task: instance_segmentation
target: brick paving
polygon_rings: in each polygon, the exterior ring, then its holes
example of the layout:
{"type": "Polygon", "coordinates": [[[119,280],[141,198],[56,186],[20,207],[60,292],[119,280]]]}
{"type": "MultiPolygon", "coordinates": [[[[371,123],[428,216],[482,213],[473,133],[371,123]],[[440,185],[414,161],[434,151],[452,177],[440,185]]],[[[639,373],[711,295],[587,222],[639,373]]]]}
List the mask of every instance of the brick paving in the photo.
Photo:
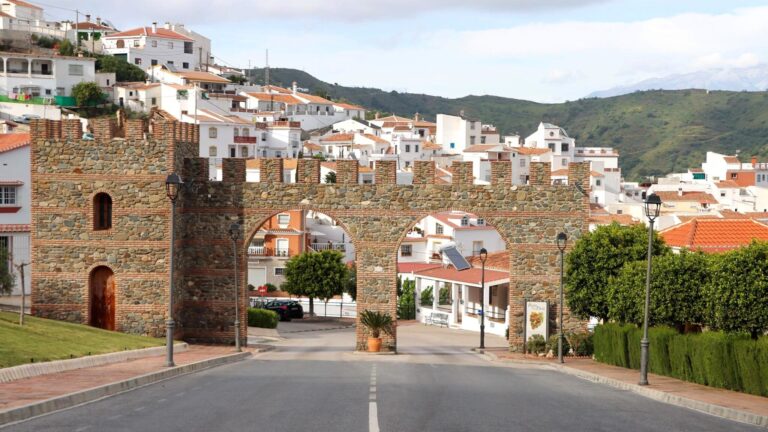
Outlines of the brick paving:
{"type": "MultiPolygon", "coordinates": [[[[144,358],[102,366],[87,368],[28,378],[0,384],[0,411],[6,410],[84,390],[109,384],[165,369],[165,355],[144,358]]],[[[189,349],[184,352],[175,353],[174,361],[177,366],[184,365],[235,353],[233,347],[218,346],[190,345],[189,349]]]]}
{"type": "MultiPolygon", "coordinates": [[[[748,412],[759,415],[768,416],[768,398],[722,389],[710,387],[673,378],[649,373],[649,389],[655,390],[706,403],[748,412]]],[[[565,366],[628,384],[637,384],[639,379],[639,371],[600,363],[588,358],[569,359],[565,358],[565,366]]],[[[501,360],[551,364],[558,367],[557,358],[551,359],[516,353],[511,353],[504,349],[486,350],[501,360]]]]}

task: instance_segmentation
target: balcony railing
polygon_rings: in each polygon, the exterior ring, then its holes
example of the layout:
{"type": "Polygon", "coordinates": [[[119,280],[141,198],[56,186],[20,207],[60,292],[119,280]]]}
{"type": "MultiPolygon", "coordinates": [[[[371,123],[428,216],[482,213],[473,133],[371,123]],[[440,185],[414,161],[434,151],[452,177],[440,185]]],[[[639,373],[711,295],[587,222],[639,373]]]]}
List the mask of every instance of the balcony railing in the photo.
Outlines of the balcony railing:
{"type": "Polygon", "coordinates": [[[290,255],[289,249],[277,248],[278,249],[269,248],[262,246],[250,246],[248,249],[248,255],[256,257],[289,257],[290,255]]]}
{"type": "Polygon", "coordinates": [[[348,243],[310,243],[310,247],[315,251],[334,250],[342,252],[346,252],[348,243]]]}
{"type": "Polygon", "coordinates": [[[256,144],[257,142],[257,137],[255,136],[235,136],[234,139],[234,143],[239,144],[256,144]]]}

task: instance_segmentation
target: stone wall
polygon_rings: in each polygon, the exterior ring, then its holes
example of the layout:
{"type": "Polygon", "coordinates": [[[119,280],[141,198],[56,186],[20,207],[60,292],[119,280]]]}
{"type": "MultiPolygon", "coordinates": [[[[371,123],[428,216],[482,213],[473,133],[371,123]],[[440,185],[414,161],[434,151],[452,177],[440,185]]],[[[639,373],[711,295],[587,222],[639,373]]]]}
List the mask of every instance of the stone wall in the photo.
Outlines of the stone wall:
{"type": "MultiPolygon", "coordinates": [[[[588,227],[588,197],[574,185],[589,185],[589,164],[572,164],[570,186],[535,185],[511,186],[509,163],[493,164],[491,185],[473,185],[471,163],[453,163],[453,185],[435,184],[433,163],[416,163],[414,185],[396,185],[387,164],[379,165],[376,184],[359,184],[357,161],[337,161],[337,184],[319,184],[319,166],[316,161],[299,161],[299,183],[282,183],[282,160],[262,159],[262,182],[245,182],[244,160],[224,159],[222,181],[208,180],[207,159],[192,157],[197,150],[196,128],[171,122],[153,122],[150,141],[115,139],[103,143],[50,138],[60,124],[39,124],[33,144],[33,311],[38,315],[88,323],[88,274],[97,265],[107,265],[115,272],[118,288],[118,330],[156,335],[163,335],[169,270],[170,208],[164,186],[165,176],[173,170],[181,172],[185,185],[180,194],[175,221],[176,245],[174,292],[178,299],[174,314],[179,322],[179,335],[189,340],[230,343],[234,336],[234,301],[241,302],[241,334],[246,341],[246,246],[259,227],[274,214],[293,209],[315,210],[333,217],[349,234],[357,252],[358,310],[372,309],[396,315],[396,264],[398,247],[410,228],[428,214],[454,209],[468,211],[486,219],[506,241],[510,255],[511,350],[522,348],[522,307],[525,300],[558,300],[559,266],[555,237],[560,230],[568,233],[571,245],[588,227]],[[109,192],[114,201],[113,229],[103,232],[92,231],[92,196],[98,192],[109,192]],[[227,231],[233,222],[242,223],[246,235],[234,247],[227,231]],[[235,249],[238,254],[238,294],[234,289],[235,249]]],[[[356,349],[365,349],[368,335],[362,326],[357,326],[356,349]]],[[[572,329],[586,324],[567,314],[565,325],[572,329]]],[[[386,348],[396,350],[396,334],[384,340],[386,348]]],[[[126,132],[126,136],[137,137],[137,132],[126,132]]]]}

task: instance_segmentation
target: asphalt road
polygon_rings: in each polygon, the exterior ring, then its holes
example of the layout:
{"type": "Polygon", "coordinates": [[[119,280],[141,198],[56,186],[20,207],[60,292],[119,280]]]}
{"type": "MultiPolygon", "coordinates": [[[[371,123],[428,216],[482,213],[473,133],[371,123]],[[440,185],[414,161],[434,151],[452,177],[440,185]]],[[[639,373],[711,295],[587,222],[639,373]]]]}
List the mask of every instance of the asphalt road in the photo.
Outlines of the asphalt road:
{"type": "Polygon", "coordinates": [[[285,333],[286,339],[276,343],[277,349],[245,361],[166,381],[78,407],[38,418],[2,429],[6,431],[184,431],[368,431],[404,432],[415,431],[698,431],[753,431],[764,430],[656,402],[636,395],[544,369],[500,366],[467,351],[477,335],[414,326],[399,328],[400,351],[407,354],[395,356],[371,356],[351,354],[354,330],[327,330],[285,333]]]}

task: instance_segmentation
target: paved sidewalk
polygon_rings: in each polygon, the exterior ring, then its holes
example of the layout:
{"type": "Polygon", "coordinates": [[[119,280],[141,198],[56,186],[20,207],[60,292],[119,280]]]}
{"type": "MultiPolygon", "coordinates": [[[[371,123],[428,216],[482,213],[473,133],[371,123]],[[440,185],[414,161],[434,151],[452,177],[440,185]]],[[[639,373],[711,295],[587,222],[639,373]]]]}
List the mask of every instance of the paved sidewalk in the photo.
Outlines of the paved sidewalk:
{"type": "Polygon", "coordinates": [[[485,351],[490,357],[506,362],[546,365],[559,369],[563,372],[594,381],[633,391],[654,399],[710,413],[718,416],[735,419],[741,418],[745,422],[768,426],[768,398],[717,388],[710,387],[655,374],[648,374],[649,386],[638,386],[639,371],[600,363],[588,358],[567,358],[562,366],[554,359],[511,353],[503,349],[491,349],[485,351]]]}
{"type": "MultiPolygon", "coordinates": [[[[0,412],[97,387],[168,369],[165,365],[165,356],[147,357],[130,361],[39,376],[4,383],[0,383],[0,412]]],[[[173,361],[180,366],[234,354],[233,347],[190,345],[188,351],[175,353],[173,361]]]]}

